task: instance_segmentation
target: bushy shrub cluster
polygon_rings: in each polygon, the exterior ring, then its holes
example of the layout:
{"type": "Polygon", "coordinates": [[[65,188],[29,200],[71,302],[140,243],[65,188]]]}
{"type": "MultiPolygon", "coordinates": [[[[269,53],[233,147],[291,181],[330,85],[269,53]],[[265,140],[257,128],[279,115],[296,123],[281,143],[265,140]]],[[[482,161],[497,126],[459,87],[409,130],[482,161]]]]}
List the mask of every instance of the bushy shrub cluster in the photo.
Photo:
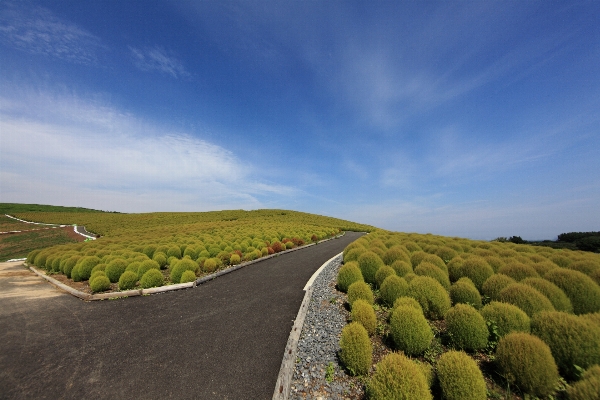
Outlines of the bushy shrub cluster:
{"type": "Polygon", "coordinates": [[[375,275],[379,268],[383,266],[384,264],[380,257],[372,251],[367,251],[360,255],[357,260],[360,269],[364,280],[368,283],[376,284],[375,275]]]}
{"type": "Polygon", "coordinates": [[[414,362],[401,353],[390,353],[383,358],[376,366],[376,370],[372,377],[369,381],[366,389],[369,399],[376,400],[393,400],[397,399],[402,400],[431,400],[432,396],[425,376],[422,369],[414,362]]]}
{"type": "Polygon", "coordinates": [[[480,312],[484,319],[495,326],[497,335],[501,337],[511,332],[521,332],[530,333],[530,319],[525,312],[516,306],[511,304],[493,301],[483,307],[480,312]]]}
{"type": "Polygon", "coordinates": [[[600,400],[600,365],[594,365],[585,371],[582,375],[580,380],[567,388],[567,392],[569,400],[600,400]]]}
{"type": "Polygon", "coordinates": [[[477,309],[481,308],[482,304],[481,296],[479,292],[475,286],[469,278],[463,277],[458,280],[458,281],[451,285],[449,292],[450,297],[453,305],[460,303],[467,304],[471,305],[477,309]]]}
{"type": "Polygon", "coordinates": [[[540,277],[536,270],[532,266],[525,264],[517,262],[513,262],[505,265],[501,267],[498,271],[499,274],[503,274],[508,276],[519,282],[526,278],[538,278],[540,277]]]}
{"type": "Polygon", "coordinates": [[[402,278],[395,275],[389,275],[383,282],[380,288],[379,294],[383,303],[389,306],[392,306],[396,300],[398,298],[405,295],[408,289],[408,284],[405,279],[402,278]]]}
{"type": "Polygon", "coordinates": [[[576,365],[582,368],[587,368],[595,364],[600,364],[600,328],[591,321],[585,318],[562,312],[556,311],[552,312],[540,312],[531,319],[531,332],[545,342],[550,347],[553,356],[563,376],[573,379],[577,374],[576,365]]]}
{"type": "Polygon", "coordinates": [[[541,278],[526,278],[520,282],[532,287],[537,290],[550,300],[555,310],[571,313],[573,312],[573,307],[570,300],[561,289],[549,281],[541,278]]]}
{"type": "Polygon", "coordinates": [[[489,278],[485,281],[482,287],[482,293],[486,296],[493,300],[498,300],[500,292],[506,287],[512,284],[517,282],[508,276],[501,274],[495,274],[489,278]]]}
{"type": "Polygon", "coordinates": [[[413,269],[410,263],[406,261],[400,260],[398,260],[391,264],[391,266],[395,271],[397,275],[403,277],[407,274],[413,272],[413,269]]]}
{"type": "Polygon", "coordinates": [[[368,373],[371,367],[372,361],[372,355],[373,351],[367,330],[359,322],[352,322],[343,328],[341,333],[339,357],[346,369],[353,375],[364,375],[368,373]]]}
{"type": "Polygon", "coordinates": [[[367,331],[370,335],[374,335],[377,325],[377,318],[373,306],[366,301],[362,299],[357,299],[352,305],[351,317],[351,321],[360,323],[367,331]]]}
{"type": "Polygon", "coordinates": [[[190,270],[187,270],[183,272],[180,279],[180,283],[187,283],[192,282],[196,280],[196,276],[194,272],[190,270]]]}
{"type": "Polygon", "coordinates": [[[337,279],[337,286],[339,290],[343,292],[347,292],[348,288],[352,283],[363,280],[362,274],[359,267],[357,262],[351,261],[343,265],[338,272],[337,279]]]}
{"type": "Polygon", "coordinates": [[[111,283],[117,283],[120,277],[125,271],[128,265],[127,261],[121,258],[115,258],[108,263],[105,272],[111,283]]]}
{"type": "Polygon", "coordinates": [[[138,280],[138,276],[137,273],[130,271],[125,271],[120,277],[118,281],[118,284],[119,290],[127,290],[132,289],[135,287],[138,280]]]}
{"type": "Polygon", "coordinates": [[[483,375],[476,362],[464,352],[460,351],[448,351],[441,356],[437,363],[437,374],[444,399],[451,400],[485,400],[487,397],[487,390],[485,381],[483,375]]]}
{"type": "Polygon", "coordinates": [[[391,266],[395,261],[401,261],[410,262],[410,258],[403,249],[399,246],[395,246],[388,249],[383,255],[382,259],[385,265],[391,266]]]}
{"type": "Polygon", "coordinates": [[[421,276],[428,276],[433,278],[436,280],[447,290],[450,288],[450,281],[446,272],[435,265],[427,261],[422,261],[414,270],[414,274],[421,276]]]}
{"type": "Polygon", "coordinates": [[[508,381],[516,383],[521,390],[525,393],[541,397],[549,395],[554,392],[559,380],[559,376],[557,367],[549,347],[541,340],[537,337],[527,333],[515,332],[505,336],[499,341],[496,353],[496,360],[508,381]]]}
{"type": "Polygon", "coordinates": [[[429,347],[434,336],[430,326],[421,311],[411,306],[399,306],[394,308],[390,320],[390,329],[391,335],[397,348],[408,354],[413,355],[421,354],[429,347]]]}
{"type": "Polygon", "coordinates": [[[140,286],[143,288],[149,288],[162,286],[164,283],[164,279],[162,273],[158,270],[154,269],[150,269],[144,274],[140,280],[140,286]]]}
{"type": "Polygon", "coordinates": [[[500,293],[498,297],[500,301],[515,305],[521,309],[530,317],[541,311],[554,311],[552,304],[544,295],[532,287],[521,283],[513,283],[504,288],[500,293]]]}
{"type": "Polygon", "coordinates": [[[475,285],[478,290],[481,291],[485,281],[495,273],[492,268],[483,257],[473,256],[465,260],[460,268],[459,277],[466,277],[470,278],[475,285]]]}
{"type": "Polygon", "coordinates": [[[393,309],[395,309],[402,306],[407,306],[412,307],[423,313],[423,309],[418,301],[411,297],[405,296],[400,296],[402,297],[397,298],[393,305],[393,309]]]}
{"type": "Polygon", "coordinates": [[[92,278],[89,283],[91,289],[93,293],[105,291],[109,289],[110,289],[110,281],[103,272],[102,275],[95,276],[93,280],[92,278]]]}
{"type": "Polygon", "coordinates": [[[572,304],[575,314],[582,314],[600,311],[600,287],[588,276],[578,271],[561,268],[557,268],[547,273],[544,278],[551,282],[560,288],[569,298],[572,304]]]}
{"type": "Polygon", "coordinates": [[[417,300],[420,304],[426,317],[433,319],[443,319],[449,309],[450,309],[451,303],[448,293],[440,283],[433,278],[424,276],[418,276],[410,281],[407,292],[407,295],[417,300]]]}
{"type": "Polygon", "coordinates": [[[381,286],[383,282],[388,276],[392,275],[396,275],[396,274],[394,269],[386,265],[382,266],[378,270],[375,275],[375,279],[377,287],[381,287],[381,286]]]}
{"type": "Polygon", "coordinates": [[[170,274],[170,278],[173,283],[181,283],[181,278],[182,274],[186,271],[191,271],[195,274],[199,269],[198,264],[194,261],[188,258],[184,258],[175,264],[172,268],[170,274]]]}
{"type": "Polygon", "coordinates": [[[351,284],[348,288],[348,302],[351,308],[355,300],[361,299],[365,300],[368,304],[374,304],[374,296],[372,291],[369,285],[363,281],[358,281],[351,284]]]}
{"type": "Polygon", "coordinates": [[[457,304],[448,311],[445,318],[447,328],[447,332],[453,345],[458,349],[475,350],[479,350],[483,349],[487,346],[489,333],[487,325],[483,317],[476,309],[469,305],[465,304],[457,304]]]}

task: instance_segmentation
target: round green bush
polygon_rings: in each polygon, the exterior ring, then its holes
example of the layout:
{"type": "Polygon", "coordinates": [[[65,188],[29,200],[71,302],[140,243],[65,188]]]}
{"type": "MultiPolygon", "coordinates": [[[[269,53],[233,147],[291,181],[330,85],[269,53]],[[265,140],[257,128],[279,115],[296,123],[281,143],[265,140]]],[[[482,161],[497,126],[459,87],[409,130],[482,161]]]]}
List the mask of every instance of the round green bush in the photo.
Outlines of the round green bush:
{"type": "Polygon", "coordinates": [[[412,253],[410,257],[411,264],[413,268],[416,268],[423,260],[423,259],[429,254],[423,251],[415,251],[417,252],[412,253]]]}
{"type": "Polygon", "coordinates": [[[160,266],[158,262],[154,260],[146,260],[142,262],[141,262],[140,266],[139,266],[137,271],[138,279],[142,279],[141,278],[148,270],[153,269],[160,270],[160,266]]]}
{"type": "Polygon", "coordinates": [[[126,269],[126,271],[130,271],[136,273],[137,273],[138,270],[141,263],[140,261],[134,261],[129,263],[126,269]]]}
{"type": "Polygon", "coordinates": [[[63,274],[68,277],[71,277],[71,274],[72,270],[77,263],[81,256],[70,256],[65,262],[62,269],[63,274]]]}
{"type": "Polygon", "coordinates": [[[120,277],[118,282],[118,286],[120,290],[127,290],[132,289],[135,287],[138,280],[138,274],[132,271],[125,271],[120,277]]]}
{"type": "Polygon", "coordinates": [[[505,265],[498,270],[498,273],[506,275],[512,278],[516,281],[521,281],[526,278],[539,278],[540,276],[532,266],[521,263],[516,262],[512,262],[505,265]]]}
{"type": "Polygon", "coordinates": [[[600,270],[600,262],[589,259],[584,260],[576,261],[570,265],[569,264],[569,269],[576,270],[585,274],[589,276],[595,272],[600,270]]]}
{"type": "Polygon", "coordinates": [[[402,276],[409,284],[415,277],[416,279],[417,275],[411,272],[412,273],[407,273],[406,275],[402,276]]]}
{"type": "Polygon", "coordinates": [[[105,276],[107,275],[103,271],[97,270],[99,271],[94,271],[90,277],[89,282],[91,283],[92,280],[99,276],[105,276]]]}
{"type": "Polygon", "coordinates": [[[569,258],[563,255],[559,254],[555,254],[551,256],[548,259],[560,267],[566,268],[570,267],[569,266],[573,261],[569,258]]]}
{"type": "Polygon", "coordinates": [[[375,275],[375,279],[377,287],[381,287],[381,286],[383,282],[388,276],[392,275],[396,275],[395,270],[389,266],[385,265],[381,267],[380,267],[376,273],[375,275]]]}
{"type": "Polygon", "coordinates": [[[573,311],[573,307],[570,300],[560,288],[549,281],[541,278],[527,278],[520,282],[532,287],[537,290],[549,299],[556,311],[562,311],[572,313],[573,311]]]}
{"type": "Polygon", "coordinates": [[[385,305],[392,306],[397,298],[405,295],[408,288],[408,284],[404,278],[393,275],[389,275],[383,282],[380,288],[379,296],[385,305]]]}
{"type": "Polygon", "coordinates": [[[592,322],[600,327],[600,312],[595,312],[597,313],[590,313],[582,315],[580,317],[592,322]]]}
{"type": "Polygon", "coordinates": [[[500,268],[505,265],[505,261],[503,261],[500,257],[488,255],[489,256],[484,256],[484,258],[489,265],[491,266],[495,273],[497,273],[500,268]]]}
{"type": "Polygon", "coordinates": [[[372,355],[373,351],[367,330],[359,322],[352,322],[343,328],[341,333],[339,357],[342,363],[349,372],[353,375],[366,375],[370,370],[372,362],[372,355]]]}
{"type": "Polygon", "coordinates": [[[485,281],[494,274],[492,267],[488,264],[484,258],[477,256],[472,256],[465,260],[460,268],[460,277],[469,277],[479,291],[481,291],[485,281]]]}
{"type": "Polygon", "coordinates": [[[457,281],[461,276],[461,269],[464,262],[464,259],[460,257],[454,257],[447,265],[447,267],[450,281],[453,282],[457,281]]]}
{"type": "Polygon", "coordinates": [[[160,270],[150,269],[145,273],[140,280],[140,286],[143,288],[149,288],[162,286],[164,283],[164,279],[162,274],[160,270]]]}
{"type": "Polygon", "coordinates": [[[443,246],[436,251],[435,254],[445,262],[443,263],[447,263],[455,257],[458,256],[458,252],[455,250],[447,246],[443,246]]]}
{"type": "Polygon", "coordinates": [[[173,245],[169,247],[166,253],[167,259],[171,257],[181,258],[182,256],[181,250],[179,246],[175,245],[173,245]]]}
{"type": "Polygon", "coordinates": [[[91,290],[95,293],[105,291],[109,289],[110,289],[110,281],[102,272],[102,275],[97,275],[96,277],[95,275],[93,279],[90,279],[89,283],[91,290]]]}
{"type": "Polygon", "coordinates": [[[363,281],[358,281],[351,284],[348,288],[347,297],[351,308],[353,304],[357,299],[362,299],[366,301],[370,304],[374,304],[374,298],[373,293],[369,285],[363,281]]]}
{"type": "Polygon", "coordinates": [[[508,381],[517,385],[524,393],[540,397],[546,396],[553,393],[559,381],[559,376],[556,364],[549,347],[541,340],[537,337],[523,332],[513,332],[501,338],[498,344],[496,352],[496,360],[501,370],[508,381]]]}
{"type": "Polygon", "coordinates": [[[541,311],[554,311],[554,308],[550,300],[541,293],[532,287],[521,283],[513,283],[504,288],[499,294],[498,299],[500,301],[515,305],[521,309],[530,317],[541,311]]]}
{"type": "Polygon", "coordinates": [[[385,265],[391,266],[394,262],[399,261],[410,262],[410,257],[403,250],[400,246],[392,247],[385,252],[382,258],[385,265]]]}
{"type": "Polygon", "coordinates": [[[159,264],[160,268],[161,269],[167,268],[166,267],[167,263],[167,260],[168,262],[166,254],[161,252],[155,252],[152,258],[152,260],[156,261],[159,264]]]}
{"type": "Polygon", "coordinates": [[[365,387],[369,399],[376,400],[431,400],[432,397],[427,380],[422,369],[417,364],[401,353],[390,353],[385,356],[376,366],[375,372],[365,387]]]}
{"type": "Polygon", "coordinates": [[[347,292],[349,286],[353,283],[359,281],[363,281],[363,277],[357,262],[356,261],[352,261],[343,265],[338,272],[337,281],[337,286],[339,290],[343,292],[347,292]]]}
{"type": "Polygon", "coordinates": [[[75,265],[71,271],[71,278],[74,282],[78,282],[82,281],[82,279],[79,270],[79,264],[75,265]]]}
{"type": "Polygon", "coordinates": [[[402,260],[398,260],[396,261],[390,265],[394,270],[396,274],[397,275],[403,277],[407,274],[413,272],[413,269],[410,263],[406,261],[402,260]]]}
{"type": "Polygon", "coordinates": [[[423,313],[423,309],[418,301],[411,297],[406,296],[402,296],[398,298],[397,298],[394,303],[393,305],[393,309],[395,309],[402,306],[407,306],[412,307],[418,310],[422,313],[423,313]]]}
{"type": "Polygon", "coordinates": [[[500,292],[506,287],[512,284],[517,282],[508,276],[501,274],[494,274],[484,282],[482,289],[482,293],[486,296],[492,300],[498,300],[500,292]]]}
{"type": "Polygon", "coordinates": [[[187,270],[183,272],[180,279],[180,283],[187,283],[192,282],[196,280],[196,276],[194,272],[190,270],[187,270]]]}
{"type": "Polygon", "coordinates": [[[214,272],[217,268],[217,259],[215,258],[209,258],[204,261],[203,266],[202,268],[204,272],[210,273],[214,272]]]}
{"type": "Polygon", "coordinates": [[[117,283],[120,277],[125,271],[128,265],[127,261],[121,258],[115,258],[108,263],[105,271],[106,275],[112,283],[117,283]]]}
{"type": "Polygon", "coordinates": [[[399,306],[393,309],[390,320],[390,329],[391,335],[397,348],[408,354],[413,355],[421,354],[428,349],[434,336],[432,330],[422,312],[415,308],[410,306],[399,306]]]}
{"type": "Polygon", "coordinates": [[[376,283],[375,276],[378,269],[384,265],[383,261],[381,259],[378,255],[371,251],[367,251],[359,256],[357,260],[360,269],[365,282],[374,284],[376,283]]]}
{"type": "Polygon", "coordinates": [[[352,306],[351,317],[351,321],[360,323],[367,331],[369,335],[373,335],[377,326],[377,320],[375,312],[373,306],[366,301],[362,299],[357,299],[352,306]]]}
{"type": "Polygon", "coordinates": [[[569,298],[572,304],[574,313],[579,315],[580,314],[590,313],[600,311],[600,287],[588,276],[578,271],[561,268],[557,268],[547,273],[544,278],[551,282],[560,288],[569,298]]]}
{"type": "Polygon", "coordinates": [[[530,319],[525,312],[515,305],[493,301],[481,308],[480,313],[487,322],[496,326],[496,332],[499,337],[502,337],[511,332],[521,332],[530,333],[530,319]]]}
{"type": "Polygon", "coordinates": [[[41,249],[37,249],[29,252],[26,258],[27,265],[28,264],[34,264],[35,257],[41,252],[41,249]]]}
{"type": "Polygon", "coordinates": [[[582,375],[581,380],[580,380],[567,388],[567,392],[569,400],[600,400],[600,365],[594,365],[585,371],[582,375]]]}
{"type": "Polygon", "coordinates": [[[416,299],[420,304],[426,317],[434,320],[443,319],[450,308],[451,304],[449,294],[439,282],[433,278],[425,276],[418,276],[410,281],[407,292],[407,295],[416,299]]]}
{"type": "Polygon", "coordinates": [[[449,292],[450,297],[453,305],[460,303],[465,304],[469,304],[477,309],[481,308],[482,304],[481,296],[475,286],[469,278],[464,277],[459,279],[458,281],[451,285],[449,292]]]}
{"type": "Polygon", "coordinates": [[[548,260],[545,261],[536,263],[535,263],[531,265],[541,277],[544,277],[547,272],[554,269],[559,268],[557,265],[548,260]]]}
{"type": "Polygon", "coordinates": [[[414,274],[421,276],[428,276],[436,279],[447,291],[450,287],[450,281],[448,277],[447,273],[442,270],[437,266],[427,261],[422,261],[414,270],[414,274]]]}
{"type": "Polygon", "coordinates": [[[552,312],[540,312],[531,319],[531,332],[543,340],[549,346],[561,372],[566,378],[574,378],[577,374],[576,365],[582,368],[587,368],[595,364],[600,364],[600,328],[588,319],[562,312],[556,311],[552,312]]]}
{"type": "Polygon", "coordinates": [[[445,318],[447,328],[447,332],[453,345],[458,349],[475,350],[479,350],[483,349],[487,346],[489,333],[485,320],[477,310],[471,306],[466,304],[457,304],[448,311],[445,318]]]}
{"type": "Polygon", "coordinates": [[[241,259],[239,255],[237,254],[232,254],[230,257],[230,264],[232,265],[236,265],[240,263],[241,261],[241,259]]]}
{"type": "Polygon", "coordinates": [[[436,365],[438,378],[444,399],[451,400],[483,400],[487,399],[487,391],[486,384],[481,371],[477,364],[472,358],[462,351],[448,351],[439,358],[436,365]]]}
{"type": "Polygon", "coordinates": [[[198,264],[194,261],[188,258],[184,258],[174,265],[174,266],[171,270],[170,274],[170,278],[173,283],[181,283],[181,277],[184,271],[191,271],[194,273],[199,270],[198,264]]]}
{"type": "Polygon", "coordinates": [[[358,247],[356,247],[351,249],[347,252],[344,255],[344,263],[350,262],[353,261],[357,261],[359,256],[367,251],[367,249],[362,246],[358,247]]]}
{"type": "Polygon", "coordinates": [[[432,264],[436,266],[447,274],[448,274],[448,271],[446,263],[440,257],[435,254],[429,254],[423,258],[422,262],[427,262],[432,264]]]}
{"type": "Polygon", "coordinates": [[[591,277],[593,281],[600,286],[600,270],[596,270],[598,271],[595,271],[590,274],[590,279],[591,277]]]}
{"type": "Polygon", "coordinates": [[[88,280],[91,275],[92,270],[95,266],[101,262],[100,258],[93,256],[85,256],[79,260],[77,264],[78,266],[78,273],[81,280],[88,280]]]}

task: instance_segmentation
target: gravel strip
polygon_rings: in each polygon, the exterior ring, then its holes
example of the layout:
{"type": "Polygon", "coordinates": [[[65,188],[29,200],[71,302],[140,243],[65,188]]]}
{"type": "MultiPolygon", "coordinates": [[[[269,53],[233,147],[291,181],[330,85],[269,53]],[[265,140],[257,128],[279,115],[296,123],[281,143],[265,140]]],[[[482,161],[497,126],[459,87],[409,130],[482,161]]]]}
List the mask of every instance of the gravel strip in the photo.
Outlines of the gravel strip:
{"type": "Polygon", "coordinates": [[[338,271],[341,266],[342,256],[340,255],[327,266],[316,279],[313,285],[313,292],[297,349],[297,358],[293,375],[290,394],[290,399],[356,399],[362,397],[362,389],[349,380],[339,363],[337,356],[341,331],[346,324],[349,313],[345,310],[346,295],[337,291],[335,287],[338,271]],[[327,373],[328,366],[330,370],[333,366],[333,373],[327,373]]]}

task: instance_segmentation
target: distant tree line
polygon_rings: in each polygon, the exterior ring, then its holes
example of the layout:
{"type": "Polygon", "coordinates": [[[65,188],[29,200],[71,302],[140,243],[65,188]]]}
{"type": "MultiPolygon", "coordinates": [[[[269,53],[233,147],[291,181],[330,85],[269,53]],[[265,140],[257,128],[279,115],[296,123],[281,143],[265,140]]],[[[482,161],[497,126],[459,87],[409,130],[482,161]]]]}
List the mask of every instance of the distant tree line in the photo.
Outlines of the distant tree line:
{"type": "Polygon", "coordinates": [[[526,241],[519,236],[501,237],[494,239],[495,241],[504,242],[510,242],[518,244],[528,244],[542,246],[546,246],[554,248],[564,248],[574,250],[580,250],[600,253],[600,231],[595,231],[593,232],[572,232],[559,234],[556,241],[547,240],[539,241],[526,241]]]}

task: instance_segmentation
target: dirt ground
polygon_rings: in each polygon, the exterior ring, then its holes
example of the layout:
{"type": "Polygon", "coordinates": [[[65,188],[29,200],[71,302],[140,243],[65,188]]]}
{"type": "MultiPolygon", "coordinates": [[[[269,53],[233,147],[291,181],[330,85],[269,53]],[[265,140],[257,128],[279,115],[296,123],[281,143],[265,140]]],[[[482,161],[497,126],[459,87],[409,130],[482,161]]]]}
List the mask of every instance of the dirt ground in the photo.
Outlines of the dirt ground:
{"type": "Polygon", "coordinates": [[[47,283],[44,279],[38,276],[25,267],[22,262],[6,262],[0,263],[0,299],[19,298],[23,300],[48,298],[58,296],[64,292],[47,283]]]}

